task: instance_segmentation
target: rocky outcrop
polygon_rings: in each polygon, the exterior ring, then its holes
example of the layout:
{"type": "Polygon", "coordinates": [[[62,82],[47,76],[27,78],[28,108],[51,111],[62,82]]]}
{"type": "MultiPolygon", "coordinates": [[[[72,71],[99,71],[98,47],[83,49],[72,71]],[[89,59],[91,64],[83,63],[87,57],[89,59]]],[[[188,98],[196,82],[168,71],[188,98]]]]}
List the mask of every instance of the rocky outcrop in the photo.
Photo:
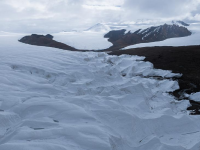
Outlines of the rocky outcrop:
{"type": "Polygon", "coordinates": [[[124,35],[126,30],[124,29],[120,30],[115,30],[111,31],[104,35],[105,38],[108,38],[108,42],[109,40],[112,44],[113,43],[118,40],[122,38],[124,35]]]}
{"type": "Polygon", "coordinates": [[[50,39],[53,40],[53,36],[49,34],[48,33],[45,37],[50,39]]]}
{"type": "Polygon", "coordinates": [[[150,42],[161,41],[169,38],[182,37],[191,35],[191,32],[186,28],[182,26],[179,26],[175,24],[171,25],[165,24],[164,25],[153,27],[148,28],[143,30],[140,29],[132,33],[132,32],[125,33],[125,30],[119,30],[111,31],[104,36],[105,38],[109,38],[108,40],[113,43],[113,46],[109,49],[115,48],[117,49],[125,47],[131,45],[142,43],[146,43],[150,42]]]}
{"type": "Polygon", "coordinates": [[[41,35],[33,34],[29,36],[26,36],[20,39],[19,41],[26,44],[41,46],[52,47],[61,49],[68,50],[76,51],[77,49],[74,48],[63,43],[55,41],[54,39],[53,41],[53,36],[49,34],[45,35],[47,36],[41,35]]]}

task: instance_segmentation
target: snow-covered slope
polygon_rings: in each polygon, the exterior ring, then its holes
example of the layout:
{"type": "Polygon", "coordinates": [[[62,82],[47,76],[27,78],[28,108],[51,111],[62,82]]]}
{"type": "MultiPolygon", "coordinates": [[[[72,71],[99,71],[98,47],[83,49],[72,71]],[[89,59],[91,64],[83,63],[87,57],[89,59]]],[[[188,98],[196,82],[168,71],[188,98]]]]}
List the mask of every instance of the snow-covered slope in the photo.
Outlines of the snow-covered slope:
{"type": "Polygon", "coordinates": [[[78,32],[64,32],[53,34],[54,38],[54,40],[61,42],[78,49],[95,50],[100,50],[108,48],[113,45],[111,44],[113,43],[108,42],[106,38],[104,38],[104,36],[105,32],[99,32],[85,31],[82,31],[78,32]]]}
{"type": "Polygon", "coordinates": [[[126,47],[130,45],[142,43],[148,43],[152,42],[165,40],[171,38],[183,37],[190,36],[192,33],[186,28],[181,26],[181,27],[177,25],[171,25],[166,24],[158,26],[154,26],[144,29],[139,29],[131,33],[130,31],[127,33],[124,32],[126,31],[125,29],[121,30],[117,30],[111,31],[104,35],[105,38],[109,38],[108,40],[113,43],[113,47],[117,47],[117,49],[124,47],[126,47]]]}
{"type": "Polygon", "coordinates": [[[178,88],[178,83],[169,79],[159,80],[153,76],[171,77],[179,75],[166,71],[153,69],[152,63],[142,61],[144,57],[121,55],[123,56],[110,56],[104,53],[85,53],[64,51],[51,48],[33,46],[24,44],[17,42],[21,35],[3,34],[1,32],[0,37],[0,81],[0,150],[97,150],[192,150],[199,150],[200,144],[200,116],[189,116],[186,108],[190,102],[186,101],[177,101],[168,93],[178,88]]]}
{"type": "Polygon", "coordinates": [[[167,39],[163,41],[158,42],[144,43],[133,45],[129,46],[123,49],[137,48],[140,47],[144,47],[161,46],[183,46],[196,45],[200,45],[200,24],[189,24],[191,25],[187,27],[192,33],[192,35],[191,36],[176,38],[167,39]]]}
{"type": "Polygon", "coordinates": [[[126,29],[126,33],[128,33],[130,31],[132,33],[140,29],[141,29],[141,31],[151,27],[160,26],[165,24],[170,25],[176,25],[185,27],[189,27],[186,25],[190,25],[186,23],[185,22],[176,20],[168,21],[162,21],[156,20],[158,21],[146,21],[148,22],[144,21],[134,22],[131,24],[131,23],[126,25],[126,26],[123,27],[125,28],[119,28],[122,29],[126,29]]]}

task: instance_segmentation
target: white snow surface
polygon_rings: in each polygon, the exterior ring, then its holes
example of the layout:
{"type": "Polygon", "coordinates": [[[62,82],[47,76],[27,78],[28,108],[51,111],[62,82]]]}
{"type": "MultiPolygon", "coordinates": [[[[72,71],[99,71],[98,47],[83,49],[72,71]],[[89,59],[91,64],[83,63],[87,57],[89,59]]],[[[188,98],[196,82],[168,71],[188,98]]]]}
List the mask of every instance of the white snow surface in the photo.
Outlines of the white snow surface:
{"type": "Polygon", "coordinates": [[[107,38],[104,38],[104,35],[108,32],[103,32],[85,31],[81,31],[79,32],[63,32],[52,34],[54,36],[54,40],[61,42],[78,49],[87,50],[100,50],[108,48],[113,44],[109,42],[107,38]]]}
{"type": "Polygon", "coordinates": [[[33,46],[24,44],[17,41],[22,35],[4,33],[0,32],[0,81],[0,150],[186,150],[199,150],[200,144],[200,116],[189,116],[186,109],[189,104],[188,100],[177,101],[168,93],[179,88],[178,83],[169,79],[158,80],[155,76],[169,77],[180,76],[180,74],[174,74],[169,71],[154,69],[151,63],[143,61],[144,57],[123,55],[121,56],[110,56],[105,53],[73,52],[49,48],[33,46]]]}
{"type": "Polygon", "coordinates": [[[200,102],[200,92],[196,92],[198,93],[194,93],[189,96],[189,99],[199,102],[200,102]]]}
{"type": "Polygon", "coordinates": [[[191,25],[185,28],[188,28],[192,33],[192,35],[185,37],[173,38],[167,39],[163,41],[156,42],[144,43],[137,44],[125,47],[124,49],[123,47],[123,50],[127,49],[143,47],[147,47],[162,46],[187,46],[196,45],[200,45],[200,24],[198,23],[194,24],[189,24],[191,25]]]}

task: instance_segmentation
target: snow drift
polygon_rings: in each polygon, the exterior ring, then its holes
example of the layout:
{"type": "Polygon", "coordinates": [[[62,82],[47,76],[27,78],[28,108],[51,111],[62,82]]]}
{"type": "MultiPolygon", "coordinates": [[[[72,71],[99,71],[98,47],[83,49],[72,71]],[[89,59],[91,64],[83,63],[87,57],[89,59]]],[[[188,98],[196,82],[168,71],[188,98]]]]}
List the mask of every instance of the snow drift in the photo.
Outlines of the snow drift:
{"type": "Polygon", "coordinates": [[[151,63],[143,61],[144,57],[132,56],[125,55],[119,56],[110,56],[104,53],[87,53],[63,51],[51,48],[40,47],[22,44],[16,41],[21,35],[10,35],[0,34],[1,41],[0,48],[1,55],[0,74],[1,83],[0,90],[0,150],[9,150],[13,149],[18,150],[66,150],[70,149],[77,150],[156,150],[198,150],[200,145],[200,121],[199,116],[190,116],[186,110],[189,103],[188,101],[177,101],[168,93],[179,88],[178,83],[169,79],[164,79],[176,76],[180,76],[180,74],[174,74],[169,71],[154,69],[151,63]],[[158,80],[157,76],[164,77],[158,80]]]}

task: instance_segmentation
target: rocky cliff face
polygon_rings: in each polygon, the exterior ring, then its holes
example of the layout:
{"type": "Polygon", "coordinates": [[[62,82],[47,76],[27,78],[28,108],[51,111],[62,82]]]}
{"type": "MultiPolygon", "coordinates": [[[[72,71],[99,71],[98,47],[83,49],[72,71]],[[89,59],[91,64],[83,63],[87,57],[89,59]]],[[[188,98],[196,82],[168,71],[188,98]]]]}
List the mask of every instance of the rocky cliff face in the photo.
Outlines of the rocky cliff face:
{"type": "Polygon", "coordinates": [[[124,29],[120,30],[114,30],[109,32],[103,37],[108,38],[110,38],[108,40],[112,43],[113,43],[118,40],[122,38],[124,35],[126,30],[124,29]]]}
{"type": "Polygon", "coordinates": [[[45,35],[47,36],[41,35],[33,34],[29,36],[26,36],[20,39],[19,41],[26,44],[41,46],[51,47],[67,50],[71,50],[75,51],[76,49],[63,43],[58,42],[54,40],[53,41],[53,36],[49,34],[45,35]]]}
{"type": "Polygon", "coordinates": [[[105,38],[109,38],[108,40],[113,43],[113,48],[120,48],[125,47],[131,45],[142,43],[146,43],[150,42],[161,41],[169,38],[182,37],[191,35],[191,32],[186,28],[182,26],[179,26],[175,24],[171,25],[164,24],[164,25],[153,27],[148,28],[143,30],[140,29],[132,33],[130,31],[127,33],[124,32],[127,30],[119,30],[111,31],[104,36],[105,38]]]}

